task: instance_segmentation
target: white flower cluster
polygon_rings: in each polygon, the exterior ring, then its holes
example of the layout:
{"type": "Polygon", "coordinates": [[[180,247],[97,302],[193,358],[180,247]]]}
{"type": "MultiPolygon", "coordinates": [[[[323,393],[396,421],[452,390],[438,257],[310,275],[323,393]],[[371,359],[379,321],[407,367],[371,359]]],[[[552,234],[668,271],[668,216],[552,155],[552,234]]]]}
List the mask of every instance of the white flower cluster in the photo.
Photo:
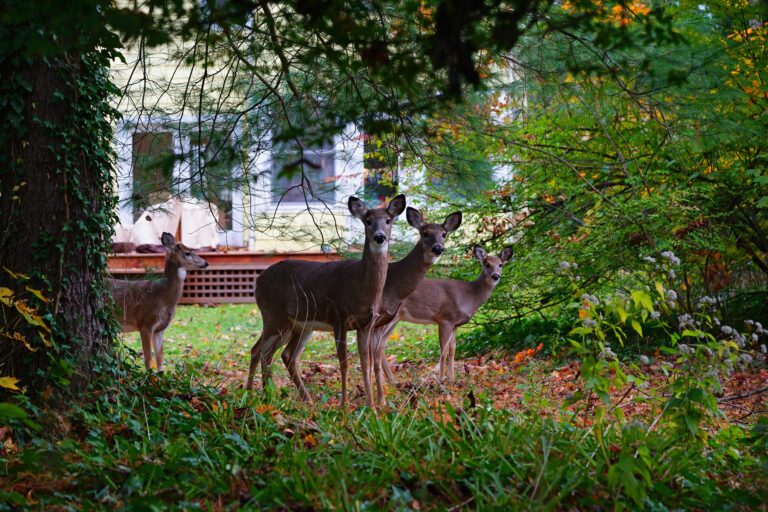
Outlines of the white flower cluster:
{"type": "Polygon", "coordinates": [[[712,298],[708,296],[703,296],[698,302],[698,306],[701,307],[708,305],[714,305],[717,303],[716,299],[712,298]]]}
{"type": "Polygon", "coordinates": [[[571,264],[569,262],[565,261],[561,261],[558,265],[560,270],[568,270],[571,266],[571,264]]]}
{"type": "Polygon", "coordinates": [[[650,362],[649,358],[645,355],[641,355],[639,359],[640,359],[640,362],[644,365],[649,365],[650,363],[650,362]]]}
{"type": "Polygon", "coordinates": [[[656,263],[656,259],[650,256],[646,256],[641,259],[643,260],[650,263],[656,263]]]}
{"type": "Polygon", "coordinates": [[[678,316],[679,329],[684,329],[685,327],[689,327],[696,328],[695,322],[693,318],[690,314],[686,313],[678,316]]]}
{"type": "Polygon", "coordinates": [[[593,295],[585,293],[581,296],[582,301],[584,301],[593,305],[599,305],[600,303],[599,299],[594,295],[593,295]]]}
{"type": "Polygon", "coordinates": [[[669,301],[670,300],[672,301],[677,300],[678,297],[676,292],[673,290],[667,290],[665,294],[665,298],[669,301]]]}
{"type": "Polygon", "coordinates": [[[658,319],[661,315],[661,313],[657,311],[652,311],[650,315],[651,319],[658,319]]]}
{"type": "Polygon", "coordinates": [[[600,355],[605,359],[614,359],[617,357],[615,353],[608,347],[606,347],[601,351],[600,355]]]}
{"type": "Polygon", "coordinates": [[[686,344],[679,344],[678,347],[680,354],[684,355],[688,355],[688,354],[692,355],[695,353],[695,349],[686,344]]]}
{"type": "Polygon", "coordinates": [[[730,326],[724,325],[722,326],[721,327],[721,332],[726,335],[731,335],[734,331],[730,326]]]}
{"type": "Polygon", "coordinates": [[[662,257],[668,260],[671,265],[678,266],[681,262],[681,260],[677,257],[676,257],[672,251],[665,251],[661,253],[662,257]]]}
{"type": "Polygon", "coordinates": [[[583,322],[584,326],[588,328],[592,328],[597,326],[597,322],[589,318],[585,318],[583,322]]]}
{"type": "Polygon", "coordinates": [[[765,330],[762,325],[759,321],[757,322],[750,319],[746,320],[745,319],[745,324],[749,325],[754,327],[756,335],[757,334],[768,334],[768,331],[765,330]]]}

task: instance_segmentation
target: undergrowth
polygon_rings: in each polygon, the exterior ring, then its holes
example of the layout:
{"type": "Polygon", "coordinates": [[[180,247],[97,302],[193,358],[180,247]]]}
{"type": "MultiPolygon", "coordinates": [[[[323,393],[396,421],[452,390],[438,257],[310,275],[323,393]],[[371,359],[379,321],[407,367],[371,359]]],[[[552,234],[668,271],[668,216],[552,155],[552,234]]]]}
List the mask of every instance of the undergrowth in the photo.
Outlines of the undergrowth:
{"type": "Polygon", "coordinates": [[[627,508],[636,510],[709,509],[762,506],[766,439],[764,422],[751,431],[734,425],[682,444],[676,434],[661,428],[649,431],[642,423],[604,419],[584,428],[555,415],[542,416],[537,408],[498,411],[482,398],[468,397],[462,407],[413,403],[377,414],[363,407],[353,411],[307,405],[271,394],[217,386],[193,364],[161,377],[129,369],[119,386],[92,391],[68,411],[48,412],[44,403],[20,402],[29,417],[6,420],[14,440],[3,445],[0,510],[56,509],[60,510],[103,509],[141,510],[174,509],[311,510],[342,509],[365,510],[546,510],[627,508]],[[30,428],[30,420],[41,428],[30,428]]]}

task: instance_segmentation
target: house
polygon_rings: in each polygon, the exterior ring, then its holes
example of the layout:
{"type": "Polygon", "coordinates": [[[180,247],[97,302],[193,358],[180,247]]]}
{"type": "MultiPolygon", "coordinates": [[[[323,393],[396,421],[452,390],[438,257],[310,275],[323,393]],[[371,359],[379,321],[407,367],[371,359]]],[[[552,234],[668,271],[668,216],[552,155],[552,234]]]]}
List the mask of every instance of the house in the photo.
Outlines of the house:
{"type": "Polygon", "coordinates": [[[215,60],[204,69],[184,59],[195,46],[174,43],[151,50],[137,44],[124,53],[125,62],[115,61],[111,69],[114,83],[125,93],[116,106],[122,115],[116,126],[116,185],[119,203],[119,223],[116,241],[130,241],[142,214],[162,208],[171,197],[210,206],[209,224],[216,224],[219,246],[262,252],[328,252],[355,240],[362,232],[348,214],[346,199],[351,194],[363,195],[369,202],[396,192],[382,179],[381,159],[366,159],[366,137],[351,125],[330,140],[317,141],[307,137],[277,143],[271,140],[279,127],[272,125],[275,92],[254,83],[246,68],[215,60]]]}

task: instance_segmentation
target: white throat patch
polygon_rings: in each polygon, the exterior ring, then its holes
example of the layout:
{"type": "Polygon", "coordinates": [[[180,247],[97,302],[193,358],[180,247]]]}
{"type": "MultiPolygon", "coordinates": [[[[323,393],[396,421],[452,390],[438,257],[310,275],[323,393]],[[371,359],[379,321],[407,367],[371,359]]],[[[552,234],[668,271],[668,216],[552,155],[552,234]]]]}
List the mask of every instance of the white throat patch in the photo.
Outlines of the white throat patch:
{"type": "Polygon", "coordinates": [[[370,243],[370,248],[372,253],[376,255],[385,254],[388,252],[388,242],[385,242],[379,245],[374,243],[370,243]]]}
{"type": "Polygon", "coordinates": [[[178,269],[178,276],[180,280],[184,281],[186,277],[187,273],[187,272],[186,268],[182,267],[178,269]]]}
{"type": "Polygon", "coordinates": [[[431,252],[424,255],[424,263],[431,265],[435,263],[439,257],[438,255],[435,255],[431,252]]]}

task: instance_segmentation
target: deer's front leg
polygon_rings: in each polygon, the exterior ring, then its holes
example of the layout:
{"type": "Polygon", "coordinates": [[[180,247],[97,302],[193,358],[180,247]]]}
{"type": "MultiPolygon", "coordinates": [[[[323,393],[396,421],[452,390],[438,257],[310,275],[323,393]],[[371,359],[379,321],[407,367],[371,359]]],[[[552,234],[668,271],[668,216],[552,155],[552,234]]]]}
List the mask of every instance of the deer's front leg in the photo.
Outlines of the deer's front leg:
{"type": "Polygon", "coordinates": [[[361,328],[356,331],[357,342],[360,359],[361,370],[363,377],[366,403],[369,407],[373,408],[373,401],[371,379],[372,381],[372,372],[371,363],[376,360],[372,358],[372,350],[370,340],[368,336],[368,329],[361,328]]]}
{"type": "Polygon", "coordinates": [[[346,337],[347,333],[344,324],[334,326],[334,335],[336,346],[337,354],[340,364],[342,394],[341,399],[342,406],[346,408],[347,404],[347,384],[348,362],[346,337]]]}
{"type": "Polygon", "coordinates": [[[142,351],[146,369],[148,372],[151,368],[152,348],[152,334],[151,329],[148,328],[140,330],[140,334],[142,345],[142,351]]]}
{"type": "Polygon", "coordinates": [[[440,363],[438,378],[438,380],[442,382],[446,374],[446,370],[448,369],[448,360],[450,352],[450,339],[452,331],[452,325],[445,323],[439,323],[439,331],[440,363]]]}
{"type": "Polygon", "coordinates": [[[455,376],[454,371],[454,365],[456,345],[456,329],[454,326],[451,331],[449,342],[448,367],[448,380],[453,381],[455,376]]]}

